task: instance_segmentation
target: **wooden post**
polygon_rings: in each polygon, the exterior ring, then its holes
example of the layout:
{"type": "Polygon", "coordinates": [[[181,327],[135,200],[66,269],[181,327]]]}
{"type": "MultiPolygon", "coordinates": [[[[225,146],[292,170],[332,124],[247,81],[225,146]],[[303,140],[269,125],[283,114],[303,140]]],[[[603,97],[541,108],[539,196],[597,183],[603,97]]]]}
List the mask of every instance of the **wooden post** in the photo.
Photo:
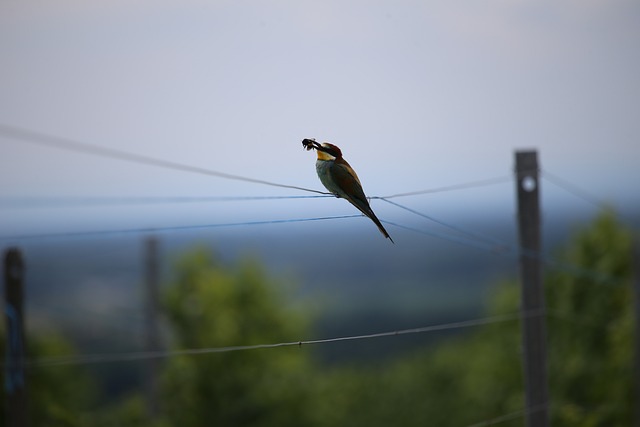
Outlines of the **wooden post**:
{"type": "Polygon", "coordinates": [[[520,247],[520,269],[522,290],[521,295],[522,329],[524,356],[524,366],[525,392],[527,412],[526,417],[526,426],[531,427],[548,426],[548,390],[546,356],[546,339],[544,291],[542,279],[541,240],[540,229],[539,177],[537,151],[518,151],[516,155],[516,178],[518,206],[518,216],[520,247]]]}
{"type": "Polygon", "coordinates": [[[633,399],[635,412],[633,417],[635,417],[633,425],[637,427],[640,427],[640,239],[636,238],[634,241],[632,259],[632,264],[634,279],[634,293],[635,327],[635,335],[634,339],[635,349],[634,362],[635,366],[634,381],[634,395],[633,399]]]}
{"type": "Polygon", "coordinates": [[[26,357],[25,352],[24,320],[23,313],[23,286],[24,266],[20,250],[13,248],[6,251],[4,261],[4,282],[6,333],[5,380],[5,410],[7,427],[23,427],[28,425],[28,415],[25,369],[24,365],[26,357]]]}
{"type": "MultiPolygon", "coordinates": [[[[158,285],[159,279],[158,242],[155,237],[148,237],[145,242],[145,294],[144,298],[145,302],[144,316],[145,328],[145,350],[151,352],[159,350],[158,313],[158,285]]],[[[158,365],[158,361],[154,358],[149,358],[146,363],[145,384],[145,390],[148,416],[153,419],[157,417],[159,408],[158,401],[158,383],[157,379],[158,365]]]]}

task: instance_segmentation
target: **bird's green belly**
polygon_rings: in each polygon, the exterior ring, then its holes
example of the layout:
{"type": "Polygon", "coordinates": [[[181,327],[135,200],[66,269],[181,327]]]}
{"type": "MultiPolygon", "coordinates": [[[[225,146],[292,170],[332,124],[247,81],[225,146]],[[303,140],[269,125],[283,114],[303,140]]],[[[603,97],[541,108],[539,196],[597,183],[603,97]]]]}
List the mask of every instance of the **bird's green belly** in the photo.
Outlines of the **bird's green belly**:
{"type": "Polygon", "coordinates": [[[334,194],[339,197],[345,198],[343,190],[336,184],[332,178],[331,173],[331,168],[333,165],[333,161],[317,160],[316,163],[316,170],[319,178],[322,183],[328,191],[334,194]]]}

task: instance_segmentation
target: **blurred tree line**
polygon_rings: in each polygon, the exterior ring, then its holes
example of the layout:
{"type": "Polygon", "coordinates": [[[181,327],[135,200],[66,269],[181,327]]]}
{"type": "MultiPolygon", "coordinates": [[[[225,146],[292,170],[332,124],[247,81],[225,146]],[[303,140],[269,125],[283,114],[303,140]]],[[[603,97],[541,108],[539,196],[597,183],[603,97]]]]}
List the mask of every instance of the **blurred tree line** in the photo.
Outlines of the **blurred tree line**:
{"type": "MultiPolygon", "coordinates": [[[[516,414],[524,408],[520,324],[514,321],[474,328],[447,340],[380,365],[322,366],[305,346],[174,357],[162,361],[160,415],[154,420],[149,420],[142,395],[136,393],[105,408],[86,368],[72,366],[33,368],[28,375],[32,426],[286,426],[387,426],[465,426],[513,413],[514,417],[500,425],[522,426],[522,418],[516,414]]],[[[550,411],[553,426],[632,425],[632,399],[634,314],[632,304],[632,233],[623,227],[611,212],[604,212],[553,255],[558,261],[585,269],[555,268],[545,278],[548,319],[550,411]],[[617,278],[610,282],[600,276],[617,278]]],[[[184,255],[177,265],[175,278],[164,295],[164,310],[172,329],[173,348],[201,348],[297,341],[310,335],[309,307],[292,310],[280,280],[269,277],[257,261],[246,260],[236,266],[224,266],[209,252],[200,248],[184,255]]],[[[499,283],[489,302],[487,316],[518,311],[519,291],[517,283],[499,283]]],[[[30,337],[32,358],[69,353],[70,347],[59,336],[30,337]]]]}

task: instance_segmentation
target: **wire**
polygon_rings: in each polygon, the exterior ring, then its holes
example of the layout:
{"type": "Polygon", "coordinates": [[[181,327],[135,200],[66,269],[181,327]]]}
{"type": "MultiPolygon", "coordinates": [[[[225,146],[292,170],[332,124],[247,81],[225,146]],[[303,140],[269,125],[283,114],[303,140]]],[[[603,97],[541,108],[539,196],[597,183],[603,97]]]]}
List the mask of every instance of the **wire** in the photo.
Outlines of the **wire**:
{"type": "MultiPolygon", "coordinates": [[[[122,205],[166,204],[241,201],[275,200],[286,199],[298,199],[327,198],[336,197],[332,194],[319,192],[319,195],[301,196],[206,196],[188,197],[182,196],[148,197],[143,196],[129,197],[95,197],[91,196],[69,197],[0,197],[0,208],[11,209],[76,207],[122,205]]],[[[440,192],[472,187],[478,183],[485,185],[492,180],[483,180],[462,184],[454,185],[411,193],[406,193],[388,196],[375,196],[368,199],[379,199],[391,203],[388,199],[396,197],[440,192]]]]}
{"type": "MultiPolygon", "coordinates": [[[[610,208],[611,206],[585,190],[563,178],[551,173],[546,170],[542,170],[542,177],[552,184],[559,188],[560,188],[578,198],[602,210],[610,208]]],[[[629,223],[634,224],[638,224],[637,218],[633,218],[620,212],[615,212],[618,216],[625,219],[629,223]]]]}
{"type": "Polygon", "coordinates": [[[513,244],[488,236],[483,235],[437,219],[418,211],[380,197],[380,199],[385,201],[400,208],[427,219],[447,228],[451,229],[473,238],[472,239],[429,231],[414,228],[388,221],[382,220],[381,221],[388,224],[414,232],[440,238],[501,255],[512,259],[516,259],[521,256],[538,259],[553,268],[578,276],[588,277],[600,283],[605,283],[624,284],[624,280],[610,275],[554,259],[544,253],[524,248],[517,244],[513,244]]]}
{"type": "MultiPolygon", "coordinates": [[[[283,184],[226,173],[113,149],[50,135],[0,123],[0,134],[26,142],[98,156],[112,158],[120,160],[229,179],[255,183],[316,193],[325,196],[332,196],[328,193],[297,186],[283,184]]],[[[487,238],[436,219],[407,207],[387,200],[391,198],[487,186],[512,181],[512,176],[492,178],[432,189],[395,194],[383,197],[375,197],[446,227],[480,240],[480,242],[448,236],[432,232],[427,232],[395,223],[387,222],[401,228],[446,239],[492,251],[507,254],[515,249],[506,244],[495,248],[495,239],[489,246],[487,238]]],[[[152,228],[145,228],[111,231],[96,231],[14,236],[0,236],[0,240],[20,240],[42,238],[77,237],[91,235],[100,235],[120,233],[147,233],[151,232],[262,224],[309,221],[353,217],[351,216],[249,222],[240,223],[152,228]]],[[[544,170],[543,175],[546,179],[585,200],[600,207],[605,205],[576,186],[544,170]]],[[[566,270],[610,280],[599,273],[568,265],[549,259],[542,254],[528,251],[520,248],[519,252],[527,256],[539,257],[547,263],[566,270]]]]}
{"type": "Polygon", "coordinates": [[[491,178],[464,183],[422,190],[403,193],[399,193],[375,198],[387,199],[401,197],[436,193],[475,188],[509,182],[510,182],[514,179],[510,176],[501,176],[499,177],[491,178]]]}
{"type": "Polygon", "coordinates": [[[277,187],[293,189],[321,194],[330,194],[325,192],[292,185],[283,184],[226,173],[200,167],[187,165],[181,163],[159,159],[142,155],[73,140],[46,134],[12,126],[0,124],[0,134],[24,142],[92,155],[159,167],[221,178],[267,185],[277,187]]]}
{"type": "Polygon", "coordinates": [[[451,241],[457,243],[467,246],[491,252],[495,252],[495,248],[482,242],[475,240],[471,240],[460,237],[434,231],[430,231],[407,226],[394,222],[380,219],[380,221],[385,224],[387,224],[403,229],[413,232],[429,236],[451,241]]]}
{"type": "Polygon", "coordinates": [[[494,418],[483,421],[467,426],[468,427],[482,427],[489,426],[516,419],[523,417],[527,411],[524,409],[517,411],[507,414],[494,418]]]}
{"type": "MultiPolygon", "coordinates": [[[[329,193],[318,192],[318,195],[302,196],[208,196],[186,197],[182,196],[150,197],[139,196],[135,197],[95,197],[91,196],[79,197],[0,197],[0,208],[47,208],[119,205],[152,204],[197,203],[216,202],[294,199],[329,198],[336,196],[329,193]]],[[[496,179],[482,180],[461,184],[424,190],[418,192],[404,193],[388,196],[373,196],[368,199],[379,199],[390,203],[389,198],[449,191],[483,185],[502,182],[501,177],[496,179]]]]}
{"type": "Polygon", "coordinates": [[[402,209],[429,220],[442,226],[463,234],[471,237],[474,239],[490,243],[496,246],[493,250],[503,250],[508,249],[512,246],[498,239],[478,233],[463,229],[463,228],[450,224],[418,211],[392,201],[388,200],[385,198],[379,198],[383,201],[402,209]]]}
{"type": "Polygon", "coordinates": [[[399,208],[431,221],[439,225],[468,237],[467,238],[418,229],[386,221],[381,221],[407,230],[423,234],[434,236],[491,252],[507,255],[512,258],[517,257],[518,251],[518,246],[493,237],[465,229],[450,223],[434,218],[434,217],[401,204],[388,200],[384,196],[379,199],[399,208]]]}
{"type": "MultiPolygon", "coordinates": [[[[446,227],[473,237],[472,239],[439,232],[420,229],[385,220],[380,221],[384,223],[413,232],[450,241],[489,252],[516,259],[520,256],[525,256],[539,258],[547,264],[557,269],[566,271],[572,274],[585,276],[601,282],[607,282],[622,283],[622,280],[602,273],[559,261],[553,259],[539,252],[529,250],[491,238],[485,237],[475,233],[434,218],[417,211],[396,203],[388,201],[389,203],[435,222],[446,227]]],[[[14,241],[39,240],[125,234],[148,234],[162,232],[182,231],[215,228],[291,223],[342,219],[362,217],[362,214],[336,216],[270,220],[212,224],[160,227],[149,227],[113,230],[98,230],[69,232],[0,236],[0,241],[14,241]]]]}
{"type": "MultiPolygon", "coordinates": [[[[334,196],[331,193],[288,184],[284,184],[227,173],[205,168],[175,162],[87,143],[21,128],[0,123],[0,133],[7,137],[34,144],[83,153],[95,156],[116,159],[136,163],[189,172],[228,179],[311,192],[327,196],[334,196]]],[[[457,190],[481,187],[512,181],[512,176],[502,176],[441,187],[403,193],[399,193],[377,198],[385,199],[457,190]]],[[[174,202],[179,198],[171,198],[174,202]]]]}
{"type": "Polygon", "coordinates": [[[130,205],[161,204],[222,202],[241,201],[277,200],[288,199],[302,199],[323,198],[336,197],[332,195],[320,195],[296,196],[221,196],[199,197],[88,197],[0,197],[0,208],[18,209],[29,208],[46,208],[79,207],[130,205]]]}
{"type": "Polygon", "coordinates": [[[0,236],[0,241],[46,239],[81,237],[103,235],[142,233],[149,233],[173,231],[179,231],[227,227],[250,226],[272,224],[290,223],[339,219],[363,217],[361,213],[360,214],[345,215],[325,217],[320,217],[255,221],[231,223],[180,226],[160,227],[153,227],[111,230],[102,230],[38,234],[28,235],[0,236]]]}
{"type": "Polygon", "coordinates": [[[545,179],[549,182],[583,200],[599,208],[606,208],[607,205],[591,194],[566,180],[557,176],[557,175],[551,173],[546,170],[541,170],[542,176],[545,179]]]}
{"type": "Polygon", "coordinates": [[[369,334],[322,339],[264,344],[231,346],[167,351],[153,351],[117,353],[87,354],[83,355],[52,357],[23,361],[24,365],[35,367],[70,365],[82,365],[104,363],[136,361],[143,360],[167,358],[179,356],[191,356],[209,354],[233,352],[296,346],[325,344],[348,341],[363,340],[404,335],[426,333],[480,326],[518,320],[524,317],[532,317],[544,315],[539,311],[525,313],[515,313],[499,315],[443,324],[407,329],[369,334]]]}
{"type": "MultiPolygon", "coordinates": [[[[444,222],[393,202],[388,202],[418,215],[429,219],[439,224],[475,238],[472,239],[433,231],[424,230],[381,219],[383,223],[417,233],[447,240],[514,259],[523,256],[538,258],[545,263],[557,269],[576,275],[588,277],[600,282],[623,283],[622,279],[553,259],[537,251],[533,251],[503,242],[497,245],[498,240],[486,238],[478,234],[444,222]]],[[[362,214],[336,216],[270,220],[212,224],[160,227],[151,227],[111,230],[100,230],[18,235],[0,236],[0,241],[14,241],[39,240],[125,234],[148,234],[160,232],[182,231],[215,228],[248,226],[304,222],[362,217],[362,214]]]]}
{"type": "Polygon", "coordinates": [[[549,405],[548,404],[544,404],[533,407],[528,408],[524,408],[520,410],[494,418],[477,423],[467,426],[468,427],[481,427],[493,425],[508,421],[515,419],[520,418],[526,415],[539,412],[547,409],[549,405]]]}

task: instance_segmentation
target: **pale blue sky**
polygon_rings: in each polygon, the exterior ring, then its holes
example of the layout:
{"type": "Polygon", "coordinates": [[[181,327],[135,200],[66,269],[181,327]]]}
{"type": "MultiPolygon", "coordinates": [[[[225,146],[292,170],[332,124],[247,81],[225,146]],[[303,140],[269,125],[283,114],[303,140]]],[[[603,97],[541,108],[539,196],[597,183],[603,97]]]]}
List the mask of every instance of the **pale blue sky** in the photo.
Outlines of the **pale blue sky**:
{"type": "MultiPolygon", "coordinates": [[[[383,195],[510,174],[514,149],[537,147],[543,167],[584,187],[596,196],[622,206],[638,200],[640,140],[640,3],[634,0],[472,1],[127,1],[91,2],[69,1],[0,3],[0,123],[224,172],[322,190],[315,174],[313,153],[302,152],[301,138],[312,137],[339,145],[360,176],[368,195],[383,195]]],[[[296,192],[125,163],[28,145],[0,135],[0,196],[30,195],[35,196],[202,196],[300,194],[296,192]]],[[[170,225],[215,222],[231,218],[254,219],[352,213],[352,208],[342,201],[324,200],[150,208],[137,215],[126,209],[0,212],[4,230],[37,230],[62,229],[84,224],[93,229],[107,222],[123,226],[170,225]]],[[[512,207],[512,189],[503,186],[484,193],[457,193],[432,203],[429,199],[412,200],[413,205],[439,212],[466,210],[471,200],[481,200],[487,210],[512,207]]],[[[396,211],[377,205],[387,218],[392,219],[396,211]]]]}

